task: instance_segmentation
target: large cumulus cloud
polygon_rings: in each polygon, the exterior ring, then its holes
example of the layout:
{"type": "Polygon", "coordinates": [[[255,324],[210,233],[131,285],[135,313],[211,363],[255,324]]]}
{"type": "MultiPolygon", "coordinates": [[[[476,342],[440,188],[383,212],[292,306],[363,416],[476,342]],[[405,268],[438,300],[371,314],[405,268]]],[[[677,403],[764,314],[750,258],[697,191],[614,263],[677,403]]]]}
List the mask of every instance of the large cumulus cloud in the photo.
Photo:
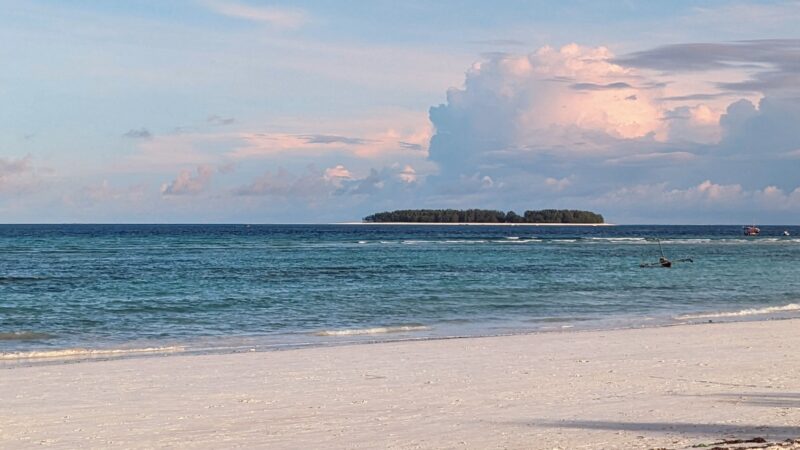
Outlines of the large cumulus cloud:
{"type": "Polygon", "coordinates": [[[611,62],[612,53],[606,48],[586,48],[572,44],[558,50],[546,47],[528,55],[495,54],[469,68],[463,89],[449,89],[446,103],[430,109],[430,118],[437,131],[430,143],[430,158],[443,166],[443,170],[463,170],[467,165],[478,166],[485,163],[491,154],[510,150],[543,152],[562,149],[582,153],[607,149],[606,141],[622,138],[638,138],[663,134],[664,126],[653,100],[659,86],[643,78],[633,71],[611,62]],[[587,136],[597,136],[587,142],[587,136]]]}
{"type": "Polygon", "coordinates": [[[547,47],[526,55],[490,54],[467,71],[463,87],[448,90],[446,103],[430,109],[430,118],[435,130],[429,149],[430,159],[441,168],[434,184],[443,198],[463,190],[463,198],[486,205],[512,203],[521,196],[530,206],[599,206],[612,217],[641,218],[660,216],[665,208],[702,211],[706,221],[716,210],[732,220],[734,208],[747,209],[741,214],[751,217],[754,210],[779,211],[788,219],[799,216],[785,206],[796,201],[800,155],[800,98],[790,85],[767,81],[795,77],[798,42],[782,40],[711,45],[691,44],[663,47],[616,58],[608,49],[569,45],[557,50],[547,47]],[[479,186],[485,195],[475,195],[476,184],[469,180],[492,180],[479,186]],[[648,202],[639,201],[642,192],[652,195],[648,202]],[[697,82],[697,73],[704,73],[707,81],[697,82]],[[709,89],[693,93],[692,88],[709,89]]]}

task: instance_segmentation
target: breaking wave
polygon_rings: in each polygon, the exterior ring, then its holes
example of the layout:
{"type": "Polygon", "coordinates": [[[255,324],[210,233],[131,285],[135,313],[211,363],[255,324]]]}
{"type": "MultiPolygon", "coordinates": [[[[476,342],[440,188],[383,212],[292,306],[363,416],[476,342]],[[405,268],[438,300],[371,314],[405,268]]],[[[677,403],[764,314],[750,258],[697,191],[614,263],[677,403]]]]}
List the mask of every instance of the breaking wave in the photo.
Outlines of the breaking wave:
{"type": "Polygon", "coordinates": [[[713,318],[734,317],[769,314],[774,313],[800,311],[800,304],[796,304],[792,303],[787,305],[759,308],[744,309],[740,311],[693,314],[684,315],[675,317],[679,320],[713,318]]]}
{"type": "Polygon", "coordinates": [[[592,237],[588,240],[595,241],[621,242],[646,242],[648,239],[641,237],[592,237]]]}
{"type": "Polygon", "coordinates": [[[116,356],[123,356],[139,354],[156,353],[172,353],[184,351],[184,347],[176,346],[171,347],[157,347],[122,349],[89,349],[79,348],[56,350],[41,350],[18,352],[10,352],[0,353],[0,360],[17,360],[28,359],[51,358],[86,358],[116,356]]]}
{"type": "Polygon", "coordinates": [[[398,333],[430,330],[430,327],[418,325],[409,325],[405,326],[399,326],[379,327],[356,329],[325,330],[314,333],[317,336],[346,336],[369,335],[377,334],[398,333]]]}

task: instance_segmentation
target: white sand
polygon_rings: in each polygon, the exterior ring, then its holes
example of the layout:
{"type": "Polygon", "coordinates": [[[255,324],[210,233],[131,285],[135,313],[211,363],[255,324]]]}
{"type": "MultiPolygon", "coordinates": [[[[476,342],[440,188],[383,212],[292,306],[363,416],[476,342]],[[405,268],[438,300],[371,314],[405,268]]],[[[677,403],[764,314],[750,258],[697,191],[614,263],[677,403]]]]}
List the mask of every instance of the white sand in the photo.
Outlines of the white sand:
{"type": "Polygon", "coordinates": [[[0,369],[0,447],[117,448],[187,447],[206,448],[510,448],[543,449],[683,448],[728,437],[765,437],[776,440],[800,436],[800,320],[774,321],[593,332],[546,333],[534,335],[359,345],[274,352],[215,355],[178,355],[0,369]]]}
{"type": "Polygon", "coordinates": [[[468,222],[462,223],[458,222],[454,223],[434,222],[343,222],[341,223],[334,223],[331,225],[399,225],[422,226],[507,226],[512,227],[517,226],[540,227],[596,227],[615,226],[615,224],[609,223],[486,223],[468,222]]]}

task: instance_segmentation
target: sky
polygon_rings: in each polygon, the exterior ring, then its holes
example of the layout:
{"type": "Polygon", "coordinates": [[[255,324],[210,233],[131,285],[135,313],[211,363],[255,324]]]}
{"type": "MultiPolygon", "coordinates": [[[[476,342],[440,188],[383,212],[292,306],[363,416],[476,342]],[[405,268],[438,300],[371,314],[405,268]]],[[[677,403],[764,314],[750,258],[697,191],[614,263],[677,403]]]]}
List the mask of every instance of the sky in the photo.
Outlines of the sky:
{"type": "Polygon", "coordinates": [[[800,28],[800,1],[670,1],[338,1],[176,0],[170,1],[0,0],[0,223],[321,223],[355,221],[377,211],[412,208],[486,208],[517,211],[551,208],[584,209],[600,212],[612,224],[800,224],[800,28]]]}

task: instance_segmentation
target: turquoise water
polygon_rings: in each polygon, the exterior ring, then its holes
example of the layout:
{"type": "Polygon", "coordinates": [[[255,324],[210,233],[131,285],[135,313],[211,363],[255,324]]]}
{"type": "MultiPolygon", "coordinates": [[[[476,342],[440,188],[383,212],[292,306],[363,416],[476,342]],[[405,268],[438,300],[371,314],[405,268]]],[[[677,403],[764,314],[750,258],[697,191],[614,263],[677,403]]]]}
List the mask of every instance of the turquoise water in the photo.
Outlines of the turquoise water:
{"type": "Polygon", "coordinates": [[[3,225],[0,234],[0,354],[77,348],[106,349],[178,345],[190,349],[274,348],[289,345],[320,345],[353,341],[500,334],[542,330],[608,327],[800,315],[800,232],[799,227],[763,227],[761,237],[744,238],[738,226],[702,226],[530,227],[525,226],[253,225],[3,225]],[[670,259],[693,257],[694,263],[677,264],[673,269],[641,269],[639,263],[657,260],[659,250],[653,238],[659,237],[670,259]],[[793,237],[780,236],[786,228],[793,237]]]}

